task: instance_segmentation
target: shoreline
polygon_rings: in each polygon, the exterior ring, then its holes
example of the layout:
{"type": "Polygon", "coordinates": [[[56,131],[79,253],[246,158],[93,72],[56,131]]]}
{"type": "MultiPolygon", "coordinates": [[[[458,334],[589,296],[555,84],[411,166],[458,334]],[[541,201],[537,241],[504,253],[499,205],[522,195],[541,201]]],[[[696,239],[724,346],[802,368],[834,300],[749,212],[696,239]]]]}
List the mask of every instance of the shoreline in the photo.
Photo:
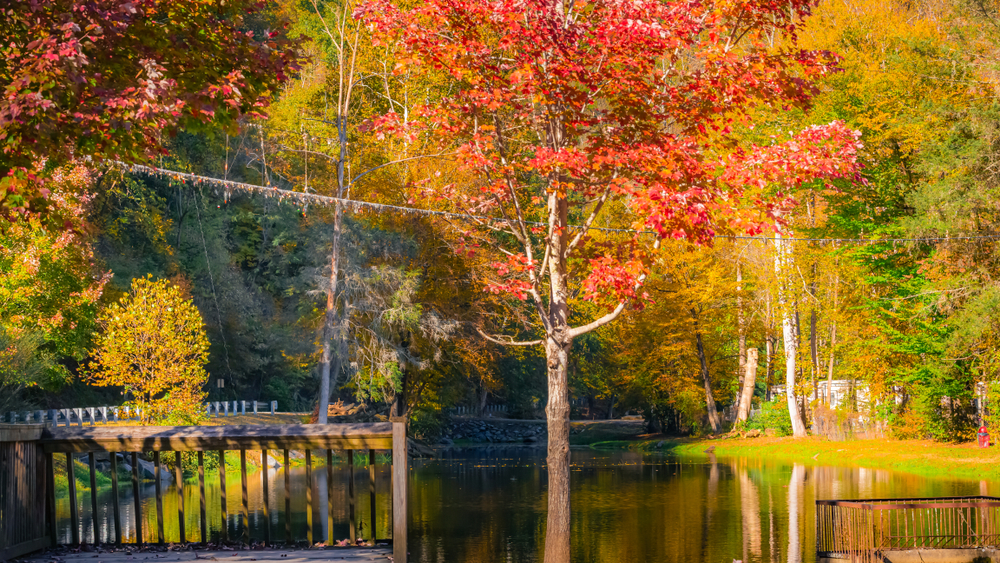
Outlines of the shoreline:
{"type": "Polygon", "coordinates": [[[808,465],[826,465],[860,467],[891,470],[926,477],[949,477],[976,480],[1000,480],[1000,445],[982,449],[974,442],[955,444],[940,443],[927,440],[887,440],[883,439],[832,441],[819,437],[810,436],[805,438],[780,437],[693,439],[658,437],[645,437],[630,441],[597,443],[592,445],[596,449],[628,449],[650,452],[671,453],[688,457],[708,459],[709,454],[705,450],[713,448],[711,454],[721,457],[765,458],[808,465]],[[662,441],[662,447],[656,447],[662,441]]]}

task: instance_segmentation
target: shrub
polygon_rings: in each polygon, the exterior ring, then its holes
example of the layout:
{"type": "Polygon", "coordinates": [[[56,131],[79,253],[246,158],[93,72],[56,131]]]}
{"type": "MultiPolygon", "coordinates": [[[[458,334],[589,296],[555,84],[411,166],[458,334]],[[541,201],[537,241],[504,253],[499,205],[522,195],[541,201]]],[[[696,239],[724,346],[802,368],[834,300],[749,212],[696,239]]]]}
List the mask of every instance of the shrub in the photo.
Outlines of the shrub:
{"type": "Polygon", "coordinates": [[[769,402],[762,403],[759,411],[752,416],[748,421],[746,425],[746,429],[756,429],[763,432],[770,428],[779,436],[787,436],[792,434],[791,421],[786,400],[784,396],[779,396],[774,398],[769,402]]]}

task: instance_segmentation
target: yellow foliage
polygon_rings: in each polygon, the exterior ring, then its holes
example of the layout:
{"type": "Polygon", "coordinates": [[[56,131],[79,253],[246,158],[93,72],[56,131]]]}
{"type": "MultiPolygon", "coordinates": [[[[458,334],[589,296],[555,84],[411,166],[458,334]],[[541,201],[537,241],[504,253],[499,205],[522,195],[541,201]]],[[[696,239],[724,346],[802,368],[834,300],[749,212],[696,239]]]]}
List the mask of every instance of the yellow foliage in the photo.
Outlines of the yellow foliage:
{"type": "Polygon", "coordinates": [[[93,383],[102,386],[121,386],[131,400],[126,404],[142,409],[142,422],[197,423],[203,415],[202,403],[206,395],[203,389],[208,377],[205,368],[208,358],[209,345],[202,319],[197,309],[178,287],[165,280],[154,280],[148,276],[133,280],[130,292],[105,310],[98,321],[104,329],[98,339],[93,383]]]}

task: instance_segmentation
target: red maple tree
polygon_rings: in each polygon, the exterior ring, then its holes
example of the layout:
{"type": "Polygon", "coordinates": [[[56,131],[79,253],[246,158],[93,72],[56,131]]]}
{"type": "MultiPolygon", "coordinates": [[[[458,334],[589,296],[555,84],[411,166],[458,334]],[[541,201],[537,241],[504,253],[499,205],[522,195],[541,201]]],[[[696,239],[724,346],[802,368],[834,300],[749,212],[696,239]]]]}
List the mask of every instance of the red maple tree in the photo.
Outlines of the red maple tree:
{"type": "Polygon", "coordinates": [[[538,340],[515,342],[508,336],[486,336],[504,344],[544,345],[548,372],[548,514],[545,548],[546,563],[568,563],[570,546],[569,397],[567,371],[573,338],[613,321],[629,304],[641,305],[643,281],[659,240],[670,237],[708,244],[718,232],[758,233],[779,222],[780,213],[792,205],[786,189],[811,180],[856,176],[857,134],[838,123],[815,127],[763,146],[743,143],[736,130],[746,132],[761,110],[806,106],[813,91],[810,80],[836,70],[835,55],[796,49],[795,32],[813,4],[812,0],[739,0],[724,2],[697,0],[429,0],[401,9],[390,0],[371,0],[356,14],[372,25],[384,43],[397,45],[400,65],[412,72],[422,70],[449,79],[446,97],[428,103],[405,122],[392,113],[379,119],[380,128],[402,135],[422,134],[454,153],[468,182],[445,185],[416,183],[427,204],[495,219],[469,218],[462,237],[501,253],[490,288],[527,301],[537,315],[538,340]],[[635,231],[625,243],[609,244],[592,235],[596,226],[628,227],[635,231]],[[588,299],[606,307],[603,314],[573,325],[570,318],[588,299]]]}
{"type": "Polygon", "coordinates": [[[269,31],[252,31],[264,17],[265,3],[258,0],[229,0],[223,3],[198,0],[29,0],[3,4],[4,39],[0,45],[0,181],[0,218],[45,208],[44,172],[71,160],[90,156],[135,161],[160,153],[168,135],[179,128],[192,128],[209,121],[232,125],[238,117],[262,108],[273,90],[298,63],[296,45],[269,31]],[[46,170],[35,169],[43,161],[46,170]]]}

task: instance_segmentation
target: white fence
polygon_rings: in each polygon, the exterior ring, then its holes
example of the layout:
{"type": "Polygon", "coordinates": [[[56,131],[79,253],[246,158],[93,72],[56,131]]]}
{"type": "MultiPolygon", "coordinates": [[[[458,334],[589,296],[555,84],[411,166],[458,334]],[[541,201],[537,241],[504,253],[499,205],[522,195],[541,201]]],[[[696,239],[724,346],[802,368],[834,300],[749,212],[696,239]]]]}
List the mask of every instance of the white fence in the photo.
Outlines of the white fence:
{"type": "MultiPolygon", "coordinates": [[[[458,407],[454,407],[449,410],[452,415],[473,415],[478,414],[478,409],[475,407],[460,406],[458,407]]],[[[491,405],[484,407],[483,412],[484,414],[493,413],[507,413],[508,409],[506,405],[491,405]]]]}
{"type": "MultiPolygon", "coordinates": [[[[137,420],[141,418],[141,409],[125,406],[103,406],[97,407],[76,408],[10,412],[0,417],[0,422],[15,424],[17,423],[48,424],[54,426],[76,424],[82,426],[87,420],[91,426],[97,423],[109,423],[127,420],[137,420]]],[[[273,416],[277,408],[277,401],[266,402],[254,401],[219,401],[205,403],[206,414],[210,417],[247,415],[249,406],[250,414],[258,414],[269,411],[273,416]]]]}

